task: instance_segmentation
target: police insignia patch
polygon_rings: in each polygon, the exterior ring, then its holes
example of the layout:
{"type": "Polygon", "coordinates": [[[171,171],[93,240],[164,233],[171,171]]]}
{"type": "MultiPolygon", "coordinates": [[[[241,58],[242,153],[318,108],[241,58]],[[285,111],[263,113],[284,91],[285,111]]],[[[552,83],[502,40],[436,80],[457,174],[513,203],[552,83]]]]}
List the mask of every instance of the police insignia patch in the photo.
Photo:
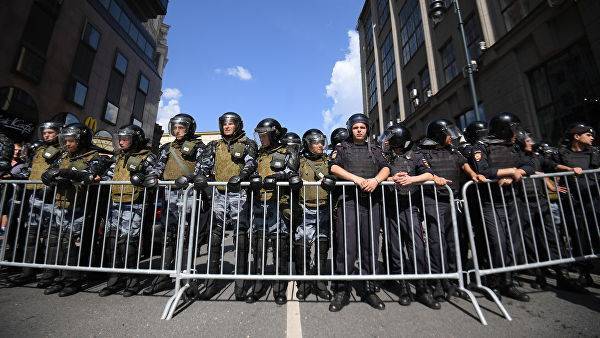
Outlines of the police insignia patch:
{"type": "Polygon", "coordinates": [[[337,150],[336,150],[332,152],[331,155],[331,159],[335,159],[337,155],[337,150]]]}
{"type": "Polygon", "coordinates": [[[482,158],[482,154],[481,151],[475,151],[474,153],[474,157],[475,161],[479,162],[482,158]]]}
{"type": "Polygon", "coordinates": [[[430,164],[428,163],[426,159],[422,159],[422,161],[423,165],[427,168],[430,168],[430,164]]]}

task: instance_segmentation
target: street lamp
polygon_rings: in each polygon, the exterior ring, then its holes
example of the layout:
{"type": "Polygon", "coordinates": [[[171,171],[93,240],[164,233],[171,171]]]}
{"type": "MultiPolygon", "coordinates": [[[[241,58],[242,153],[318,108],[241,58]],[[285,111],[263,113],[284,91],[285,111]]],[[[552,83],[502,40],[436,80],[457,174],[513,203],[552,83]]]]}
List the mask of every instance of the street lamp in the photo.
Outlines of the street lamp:
{"type": "MultiPolygon", "coordinates": [[[[449,7],[453,5],[458,18],[459,26],[466,58],[466,63],[465,70],[468,76],[469,82],[476,120],[480,120],[480,114],[478,104],[478,100],[475,86],[474,75],[473,75],[476,69],[476,64],[472,64],[471,56],[468,48],[466,36],[464,28],[464,23],[458,0],[451,0],[449,7]]],[[[442,21],[445,14],[448,10],[443,0],[431,0],[429,8],[429,16],[436,24],[442,21]]]]}

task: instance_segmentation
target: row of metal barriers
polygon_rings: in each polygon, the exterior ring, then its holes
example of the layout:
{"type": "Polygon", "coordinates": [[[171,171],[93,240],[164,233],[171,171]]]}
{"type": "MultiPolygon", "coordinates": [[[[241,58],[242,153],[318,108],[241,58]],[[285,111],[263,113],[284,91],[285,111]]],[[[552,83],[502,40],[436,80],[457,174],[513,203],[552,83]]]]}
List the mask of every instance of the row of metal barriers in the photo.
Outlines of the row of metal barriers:
{"type": "Polygon", "coordinates": [[[225,182],[211,182],[206,189],[176,189],[173,182],[162,182],[154,189],[134,187],[128,182],[102,182],[91,185],[45,186],[39,181],[0,180],[1,214],[7,227],[1,244],[0,265],[78,274],[101,272],[134,275],[140,274],[169,276],[175,280],[175,288],[164,309],[162,319],[170,319],[181,304],[193,280],[226,280],[247,281],[251,288],[257,282],[286,283],[290,281],[375,281],[444,280],[455,284],[466,300],[470,301],[481,323],[487,323],[473,291],[479,291],[495,302],[506,319],[512,319],[501,301],[483,280],[487,277],[524,270],[572,264],[586,265],[600,253],[600,201],[599,170],[589,170],[580,175],[565,173],[537,175],[504,186],[494,180],[478,184],[468,181],[462,187],[460,200],[448,186],[438,187],[432,184],[402,187],[386,181],[373,193],[363,193],[352,182],[338,182],[336,188],[328,193],[315,182],[307,182],[296,192],[285,183],[278,183],[274,190],[254,191],[244,182],[241,190],[231,191],[225,182]]]}

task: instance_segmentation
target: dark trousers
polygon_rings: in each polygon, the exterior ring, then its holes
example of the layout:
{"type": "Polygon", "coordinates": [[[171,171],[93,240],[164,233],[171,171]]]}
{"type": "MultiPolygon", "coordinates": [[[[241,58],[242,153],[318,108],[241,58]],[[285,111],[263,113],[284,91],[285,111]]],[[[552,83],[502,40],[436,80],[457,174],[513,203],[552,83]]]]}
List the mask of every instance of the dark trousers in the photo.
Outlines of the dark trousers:
{"type": "Polygon", "coordinates": [[[487,234],[489,260],[494,268],[515,265],[524,260],[521,234],[516,216],[517,215],[513,200],[506,198],[505,204],[496,202],[495,203],[487,202],[483,202],[483,210],[482,217],[484,221],[487,234]]]}
{"type": "MultiPolygon", "coordinates": [[[[381,207],[380,202],[372,198],[370,202],[369,195],[359,196],[358,202],[354,199],[347,198],[340,206],[337,211],[337,220],[335,226],[335,273],[339,275],[350,275],[354,274],[355,261],[359,260],[359,266],[360,270],[363,275],[373,274],[378,263],[379,243],[379,231],[381,218],[381,207]]],[[[350,287],[348,283],[343,281],[335,283],[335,287],[339,290],[350,287]]]]}
{"type": "Polygon", "coordinates": [[[425,196],[425,208],[424,221],[426,225],[429,250],[428,252],[432,273],[438,273],[456,271],[456,256],[455,243],[451,212],[451,206],[447,199],[438,196],[437,205],[434,197],[425,196]]]}
{"type": "Polygon", "coordinates": [[[415,205],[399,205],[397,209],[394,204],[386,209],[387,223],[387,232],[388,258],[390,266],[390,273],[395,274],[407,273],[410,274],[428,272],[428,265],[425,255],[425,246],[422,227],[418,207],[415,205]],[[407,255],[404,255],[403,245],[406,249],[407,255]]]}
{"type": "Polygon", "coordinates": [[[521,198],[519,202],[519,215],[521,219],[521,224],[525,241],[525,249],[528,262],[541,262],[559,259],[566,256],[566,252],[563,244],[562,237],[561,225],[554,223],[548,202],[545,196],[527,196],[527,199],[521,198]]]}

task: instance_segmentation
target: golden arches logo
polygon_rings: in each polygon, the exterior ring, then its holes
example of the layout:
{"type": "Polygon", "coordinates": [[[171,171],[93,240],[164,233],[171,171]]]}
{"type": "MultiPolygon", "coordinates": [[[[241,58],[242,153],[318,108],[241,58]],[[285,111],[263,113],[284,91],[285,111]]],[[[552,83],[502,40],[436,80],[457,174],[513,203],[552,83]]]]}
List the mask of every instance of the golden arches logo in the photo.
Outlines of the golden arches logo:
{"type": "Polygon", "coordinates": [[[89,128],[95,133],[97,128],[97,122],[95,118],[91,117],[86,117],[84,120],[84,124],[89,128]]]}

